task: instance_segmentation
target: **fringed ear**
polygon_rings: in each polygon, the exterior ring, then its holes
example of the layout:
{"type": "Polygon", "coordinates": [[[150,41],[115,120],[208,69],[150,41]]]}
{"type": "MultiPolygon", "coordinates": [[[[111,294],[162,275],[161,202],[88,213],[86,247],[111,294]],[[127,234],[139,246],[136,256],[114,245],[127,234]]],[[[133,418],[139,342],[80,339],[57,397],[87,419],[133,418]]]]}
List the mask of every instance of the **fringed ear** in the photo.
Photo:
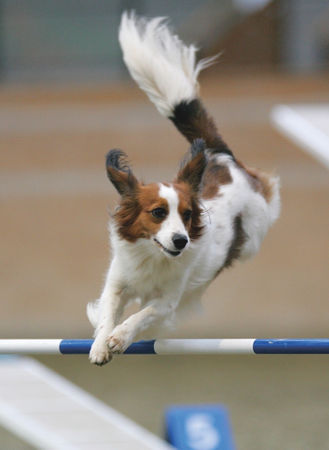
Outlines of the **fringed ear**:
{"type": "Polygon", "coordinates": [[[190,185],[194,192],[198,192],[199,190],[203,174],[207,164],[207,157],[205,153],[206,147],[206,143],[202,138],[194,140],[190,149],[188,153],[184,159],[181,164],[180,170],[177,176],[177,182],[184,182],[190,185]]]}
{"type": "Polygon", "coordinates": [[[138,186],[138,182],[131,170],[127,162],[127,156],[122,150],[114,149],[109,151],[106,157],[106,166],[107,174],[110,180],[120,195],[123,196],[131,194],[136,192],[138,186]]]}

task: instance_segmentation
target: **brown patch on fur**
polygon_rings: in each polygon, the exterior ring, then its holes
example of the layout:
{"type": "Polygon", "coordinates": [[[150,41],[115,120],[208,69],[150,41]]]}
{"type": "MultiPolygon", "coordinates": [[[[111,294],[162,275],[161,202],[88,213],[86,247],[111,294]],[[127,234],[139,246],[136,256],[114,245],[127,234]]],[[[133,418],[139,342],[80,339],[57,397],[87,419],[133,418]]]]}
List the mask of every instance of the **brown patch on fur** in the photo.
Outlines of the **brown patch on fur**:
{"type": "Polygon", "coordinates": [[[216,273],[215,277],[219,275],[223,269],[231,266],[234,261],[239,258],[241,251],[242,247],[246,240],[246,234],[243,228],[242,219],[241,215],[237,215],[235,218],[233,223],[234,233],[224,264],[216,273]]]}
{"type": "Polygon", "coordinates": [[[191,189],[190,185],[186,183],[181,182],[179,183],[174,183],[173,187],[176,191],[178,195],[179,201],[179,205],[178,210],[181,216],[190,238],[192,242],[193,241],[199,238],[202,234],[203,227],[201,221],[201,214],[202,212],[198,200],[197,196],[191,189]],[[192,211],[191,217],[188,221],[184,221],[184,213],[187,209],[192,211]]]}
{"type": "Polygon", "coordinates": [[[269,203],[273,196],[273,183],[270,175],[256,169],[246,167],[241,161],[236,161],[238,166],[247,174],[248,179],[249,183],[254,190],[254,191],[258,192],[263,196],[267,203],[269,203]]]}
{"type": "Polygon", "coordinates": [[[160,207],[168,210],[168,204],[166,200],[159,197],[159,186],[156,184],[150,184],[148,185],[139,185],[138,190],[133,194],[123,197],[117,210],[114,215],[114,219],[118,227],[118,231],[121,237],[131,242],[135,242],[140,238],[150,238],[151,235],[156,234],[161,225],[161,221],[151,216],[150,212],[155,208],[160,207]]]}
{"type": "Polygon", "coordinates": [[[242,219],[241,215],[237,215],[234,220],[233,225],[234,231],[234,235],[229,249],[227,255],[224,265],[224,267],[228,267],[232,265],[233,261],[240,256],[241,249],[246,240],[246,234],[243,228],[242,219]]]}
{"type": "Polygon", "coordinates": [[[211,199],[217,196],[219,192],[220,185],[230,184],[233,181],[231,176],[230,171],[227,166],[220,164],[215,163],[217,162],[210,162],[204,173],[203,180],[203,184],[201,192],[201,197],[204,199],[211,199]]]}
{"type": "MultiPolygon", "coordinates": [[[[207,160],[203,151],[201,151],[190,160],[186,159],[181,168],[173,185],[180,198],[180,204],[184,205],[185,200],[186,205],[190,205],[190,210],[192,211],[191,218],[185,225],[189,233],[190,238],[192,241],[198,239],[202,234],[203,227],[201,223],[201,215],[202,211],[200,206],[198,197],[202,178],[205,169],[207,165],[207,160]]],[[[183,209],[180,214],[183,215],[183,209]]]]}

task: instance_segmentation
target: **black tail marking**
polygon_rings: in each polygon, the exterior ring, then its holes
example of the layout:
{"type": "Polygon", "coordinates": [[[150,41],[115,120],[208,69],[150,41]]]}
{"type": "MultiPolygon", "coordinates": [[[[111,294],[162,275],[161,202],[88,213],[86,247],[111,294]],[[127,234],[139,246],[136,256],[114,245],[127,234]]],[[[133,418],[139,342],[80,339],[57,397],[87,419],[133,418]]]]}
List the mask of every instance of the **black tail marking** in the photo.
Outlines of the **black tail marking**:
{"type": "Polygon", "coordinates": [[[190,101],[183,101],[176,105],[173,111],[173,114],[170,119],[176,127],[185,137],[191,144],[195,139],[202,138],[206,143],[207,147],[217,153],[224,153],[233,157],[232,151],[229,148],[218,133],[216,126],[212,118],[207,113],[202,103],[198,98],[190,101]]]}

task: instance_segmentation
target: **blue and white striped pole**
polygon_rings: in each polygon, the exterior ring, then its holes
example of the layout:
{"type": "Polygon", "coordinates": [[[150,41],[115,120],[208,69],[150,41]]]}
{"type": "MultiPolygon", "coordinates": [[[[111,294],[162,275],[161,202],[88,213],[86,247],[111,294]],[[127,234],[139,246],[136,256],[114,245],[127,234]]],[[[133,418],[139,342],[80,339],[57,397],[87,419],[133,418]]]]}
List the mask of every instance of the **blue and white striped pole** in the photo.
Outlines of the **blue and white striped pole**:
{"type": "MultiPolygon", "coordinates": [[[[157,340],[140,341],[132,344],[125,352],[125,354],[143,354],[172,355],[199,355],[206,354],[210,355],[223,354],[329,354],[329,339],[159,339],[157,340]]],[[[0,339],[0,354],[88,354],[90,350],[93,340],[89,339],[0,339]]]]}

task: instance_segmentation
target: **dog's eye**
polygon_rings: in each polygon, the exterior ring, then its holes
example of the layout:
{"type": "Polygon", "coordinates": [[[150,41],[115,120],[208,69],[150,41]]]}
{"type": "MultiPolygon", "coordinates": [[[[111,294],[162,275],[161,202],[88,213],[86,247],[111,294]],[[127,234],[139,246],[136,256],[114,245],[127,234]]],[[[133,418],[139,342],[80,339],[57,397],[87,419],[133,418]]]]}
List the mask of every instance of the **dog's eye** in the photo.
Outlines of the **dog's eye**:
{"type": "Polygon", "coordinates": [[[186,222],[190,220],[192,215],[192,211],[190,210],[186,210],[183,214],[183,220],[186,222]]]}
{"type": "Polygon", "coordinates": [[[167,213],[167,211],[163,208],[156,208],[152,210],[151,213],[155,218],[162,219],[166,217],[167,213]]]}

